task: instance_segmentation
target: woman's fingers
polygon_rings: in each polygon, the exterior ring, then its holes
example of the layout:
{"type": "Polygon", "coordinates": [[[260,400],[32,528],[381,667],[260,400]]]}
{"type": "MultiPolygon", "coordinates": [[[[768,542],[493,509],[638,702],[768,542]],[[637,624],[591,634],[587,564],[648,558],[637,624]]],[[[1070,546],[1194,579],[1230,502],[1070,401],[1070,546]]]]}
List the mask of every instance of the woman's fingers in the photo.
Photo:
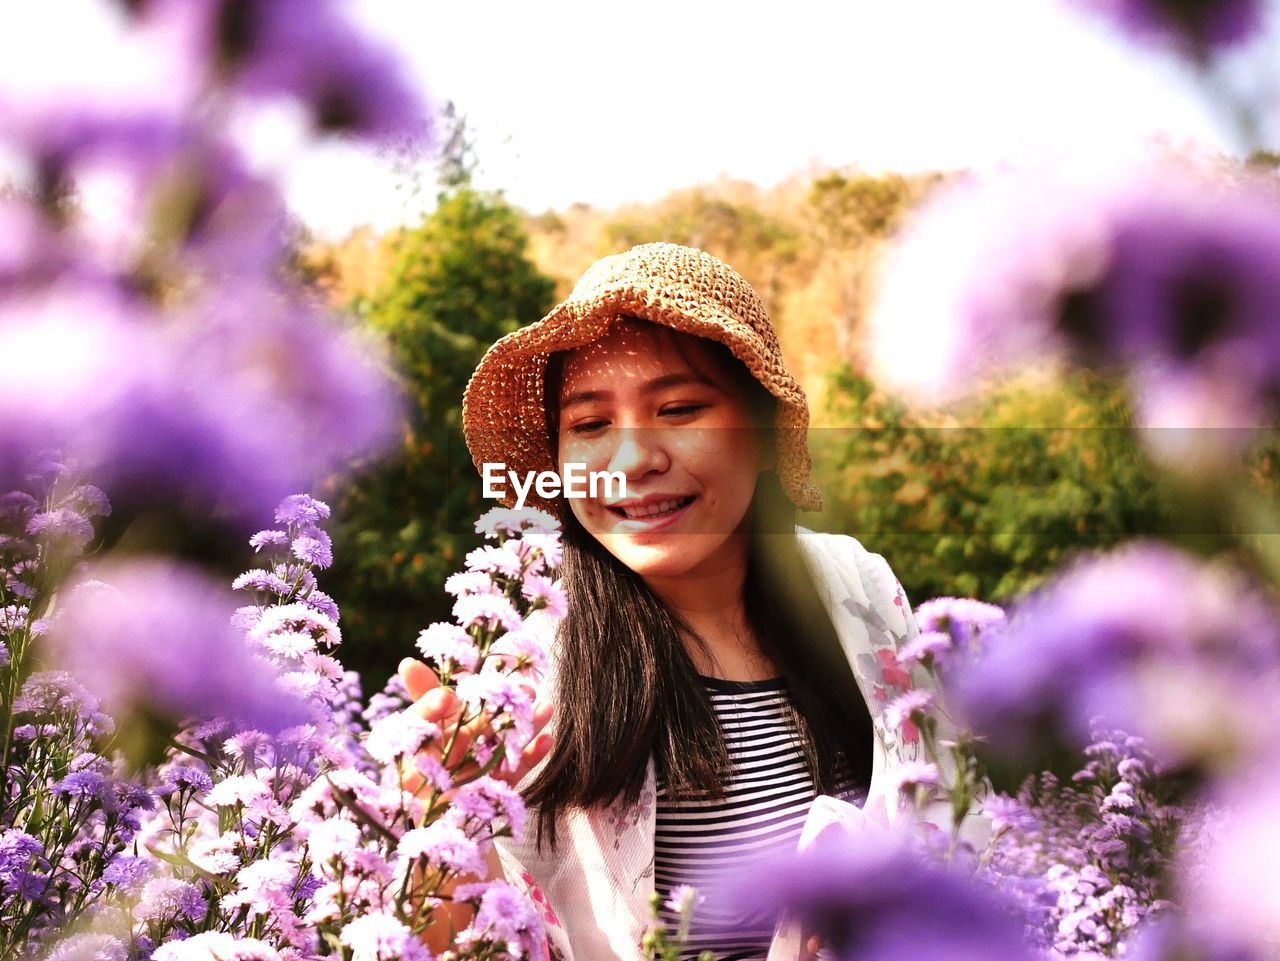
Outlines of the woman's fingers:
{"type": "Polygon", "coordinates": [[[549,733],[542,733],[533,738],[522,752],[520,764],[510,781],[513,786],[521,780],[547,756],[554,744],[554,736],[549,733]]]}
{"type": "Polygon", "coordinates": [[[412,658],[404,658],[398,666],[398,673],[411,701],[416,701],[429,691],[441,687],[439,679],[435,672],[422,661],[412,658]]]}
{"type": "Polygon", "coordinates": [[[535,735],[540,732],[546,725],[554,714],[555,710],[554,704],[549,701],[539,700],[535,702],[533,709],[533,728],[535,735]]]}
{"type": "MultiPolygon", "coordinates": [[[[441,732],[437,746],[430,749],[446,767],[456,768],[461,765],[475,740],[480,737],[492,734],[492,716],[486,711],[464,721],[465,706],[452,690],[440,685],[439,679],[428,666],[414,659],[406,658],[399,666],[399,672],[407,691],[416,698],[409,709],[420,717],[439,726],[441,732]],[[448,754],[442,757],[447,746],[448,754]]],[[[533,737],[521,753],[520,764],[515,772],[507,772],[500,768],[493,773],[514,784],[546,756],[554,742],[553,737],[542,732],[554,714],[555,707],[550,701],[534,701],[532,716],[533,737]]],[[[531,697],[535,692],[531,686],[525,687],[531,697]]]]}

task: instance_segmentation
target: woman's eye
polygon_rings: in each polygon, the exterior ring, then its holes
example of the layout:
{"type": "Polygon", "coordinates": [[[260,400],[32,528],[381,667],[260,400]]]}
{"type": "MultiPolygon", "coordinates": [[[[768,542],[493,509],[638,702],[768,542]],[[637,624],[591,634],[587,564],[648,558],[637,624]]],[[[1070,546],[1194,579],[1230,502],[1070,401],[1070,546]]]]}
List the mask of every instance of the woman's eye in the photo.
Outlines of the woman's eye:
{"type": "Polygon", "coordinates": [[[679,405],[666,408],[660,412],[660,416],[682,416],[698,412],[706,408],[709,405],[701,404],[689,404],[685,405],[679,405]]]}
{"type": "Polygon", "coordinates": [[[572,434],[582,435],[592,433],[606,426],[606,422],[602,420],[595,420],[591,421],[585,421],[574,425],[569,429],[572,434]]]}

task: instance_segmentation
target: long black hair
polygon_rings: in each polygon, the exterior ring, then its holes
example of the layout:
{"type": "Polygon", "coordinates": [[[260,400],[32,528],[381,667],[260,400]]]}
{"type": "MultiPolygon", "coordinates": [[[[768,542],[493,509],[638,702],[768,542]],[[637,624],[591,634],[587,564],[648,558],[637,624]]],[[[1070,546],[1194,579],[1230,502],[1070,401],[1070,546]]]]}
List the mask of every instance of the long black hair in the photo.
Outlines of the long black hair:
{"type": "MultiPolygon", "coordinates": [[[[557,631],[556,738],[544,766],[524,795],[537,810],[537,841],[555,843],[557,817],[568,808],[638,802],[651,756],[670,798],[721,798],[730,758],[711,701],[680,635],[700,640],[644,583],[586,530],[561,499],[564,557],[559,576],[570,606],[557,631]]],[[[865,789],[871,778],[873,728],[866,704],[803,558],[795,532],[795,511],[772,469],[761,473],[751,505],[750,542],[744,590],[745,615],[764,652],[786,682],[806,764],[820,792],[833,794],[848,776],[865,789]]],[[[771,437],[776,402],[724,345],[714,344],[746,391],[755,422],[771,437]]],[[[557,445],[559,396],[564,354],[554,354],[545,376],[547,425],[553,452],[557,445]]],[[[658,328],[671,337],[692,336],[658,328]]]]}

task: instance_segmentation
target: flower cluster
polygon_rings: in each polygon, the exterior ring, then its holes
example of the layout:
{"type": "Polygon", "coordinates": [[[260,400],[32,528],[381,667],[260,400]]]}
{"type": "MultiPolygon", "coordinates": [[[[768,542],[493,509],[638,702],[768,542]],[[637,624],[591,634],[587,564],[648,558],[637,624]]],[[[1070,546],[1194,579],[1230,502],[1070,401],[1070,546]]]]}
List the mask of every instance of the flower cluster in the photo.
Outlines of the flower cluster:
{"type": "Polygon", "coordinates": [[[1068,170],[1036,170],[987,181],[970,179],[937,196],[895,256],[872,328],[883,374],[901,386],[934,398],[969,393],[983,374],[1051,357],[1128,372],[1142,425],[1153,428],[1253,428],[1271,423],[1280,376],[1269,309],[1280,283],[1273,265],[1280,250],[1280,195],[1270,181],[1197,169],[1161,160],[1118,171],[1092,172],[1084,164],[1068,170]],[[927,270],[936,282],[926,292],[914,288],[912,279],[927,270]],[[944,251],[964,250],[961,261],[943,261],[944,251]]]}
{"type": "MultiPolygon", "coordinates": [[[[487,854],[495,838],[521,836],[524,802],[506,782],[490,775],[512,751],[518,757],[530,735],[530,696],[524,685],[544,662],[534,611],[561,612],[564,598],[550,578],[559,559],[558,528],[546,516],[490,515],[498,548],[478,548],[464,574],[466,596],[504,598],[510,609],[493,618],[494,603],[463,624],[476,652],[464,659],[478,668],[450,678],[467,710],[491,716],[492,741],[478,740],[457,759],[439,741],[446,733],[410,710],[398,680],[363,707],[358,676],[343,670],[333,651],[341,642],[338,606],[318,588],[316,571],[331,564],[327,504],[296,494],[277,506],[274,526],[249,540],[262,563],[233,582],[253,602],[237,609],[188,608],[193,624],[216,615],[240,639],[244,690],[253,690],[255,671],[294,712],[266,727],[235,698],[209,699],[172,738],[162,764],[142,771],[142,784],[122,778],[118,762],[96,750],[117,728],[94,694],[67,673],[32,673],[11,698],[12,682],[31,648],[28,627],[3,673],[8,724],[0,848],[0,912],[6,956],[192,961],[218,957],[305,961],[336,951],[372,961],[431,961],[423,933],[449,923],[441,905],[467,903],[473,913],[450,943],[457,959],[540,958],[547,950],[541,915],[525,895],[501,881],[487,881],[487,854]],[[492,565],[496,549],[522,559],[513,568],[492,565]],[[217,716],[218,703],[235,709],[217,716]]],[[[79,637],[93,625],[58,614],[53,631],[79,637]]],[[[174,662],[172,689],[193,688],[193,673],[174,662]]],[[[40,505],[10,495],[27,526],[40,505]]],[[[18,553],[24,583],[40,573],[18,553]]],[[[115,734],[124,743],[141,729],[133,723],[115,734]]],[[[221,683],[212,665],[203,665],[210,687],[221,683]]],[[[161,689],[171,681],[156,673],[146,687],[161,689]]]]}
{"type": "Polygon", "coordinates": [[[1134,542],[1106,555],[1082,558],[1020,603],[998,643],[990,644],[951,679],[952,700],[958,714],[1004,755],[1041,758],[1063,743],[1078,750],[1090,743],[1095,721],[1143,737],[1162,764],[1186,767],[1220,767],[1261,751],[1280,687],[1280,620],[1257,586],[1221,564],[1206,564],[1159,543],[1134,542]]]}
{"type": "Polygon", "coordinates": [[[50,588],[75,565],[93,537],[93,519],[110,513],[110,504],[97,488],[76,482],[67,465],[46,460],[29,479],[33,487],[0,495],[0,722],[3,739],[0,766],[0,955],[15,956],[29,941],[48,937],[85,916],[128,868],[141,822],[155,802],[149,792],[123,774],[118,763],[102,747],[117,728],[96,695],[65,670],[33,670],[42,660],[39,649],[47,632],[50,588]]]}
{"type": "Polygon", "coordinates": [[[1206,811],[1192,819],[1178,803],[1181,785],[1166,773],[1141,739],[1116,732],[1098,731],[1084,752],[1088,762],[1066,783],[1047,771],[1027,779],[1015,798],[993,799],[986,808],[996,822],[986,871],[999,885],[1017,894],[1027,910],[1032,937],[1062,956],[1095,953],[1111,956],[1151,916],[1167,907],[1166,879],[1180,852],[1191,846],[1193,831],[1203,828],[1206,811]]]}
{"type": "Polygon", "coordinates": [[[332,319],[289,277],[288,217],[278,184],[261,173],[264,157],[250,159],[247,132],[265,111],[293,107],[319,133],[379,139],[422,136],[428,115],[388,53],[362,33],[338,1],[150,0],[136,4],[86,0],[85,22],[97,25],[99,49],[113,52],[123,85],[85,71],[93,85],[47,92],[0,90],[0,150],[21,160],[27,175],[0,198],[0,484],[17,481],[34,451],[51,445],[71,455],[121,506],[169,504],[206,519],[215,512],[238,519],[261,516],[280,496],[391,440],[398,402],[381,353],[332,319]]]}

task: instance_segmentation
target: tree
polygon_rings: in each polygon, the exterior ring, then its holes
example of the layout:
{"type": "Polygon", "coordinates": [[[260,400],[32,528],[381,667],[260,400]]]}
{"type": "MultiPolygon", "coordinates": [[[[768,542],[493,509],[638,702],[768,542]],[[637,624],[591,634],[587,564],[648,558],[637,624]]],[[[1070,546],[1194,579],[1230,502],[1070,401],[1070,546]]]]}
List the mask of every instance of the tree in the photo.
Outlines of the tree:
{"type": "Polygon", "coordinates": [[[373,679],[392,673],[401,658],[412,653],[413,638],[428,622],[447,616],[451,602],[441,585],[477,541],[472,522],[488,505],[461,436],[461,402],[467,380],[485,350],[499,337],[546,314],[552,303],[553,281],[539,273],[527,255],[527,237],[519,215],[500,195],[474,191],[463,178],[440,196],[438,206],[419,226],[398,238],[390,275],[381,292],[355,305],[371,325],[390,340],[410,404],[400,454],[339,492],[335,538],[336,569],[331,581],[342,589],[344,631],[354,640],[343,659],[373,679]]]}

